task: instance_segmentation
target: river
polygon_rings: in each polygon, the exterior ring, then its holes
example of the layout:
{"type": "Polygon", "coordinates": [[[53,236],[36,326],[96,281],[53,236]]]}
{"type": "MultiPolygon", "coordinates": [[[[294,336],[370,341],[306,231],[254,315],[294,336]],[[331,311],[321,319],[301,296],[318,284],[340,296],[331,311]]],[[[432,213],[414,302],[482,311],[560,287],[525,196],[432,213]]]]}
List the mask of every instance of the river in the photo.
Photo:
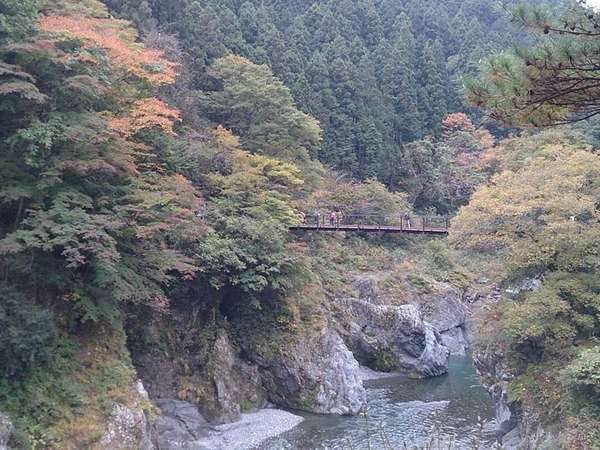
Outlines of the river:
{"type": "Polygon", "coordinates": [[[434,444],[431,448],[442,450],[490,449],[495,447],[495,438],[493,418],[493,404],[487,393],[480,384],[469,357],[453,357],[450,361],[448,375],[422,380],[416,380],[399,377],[384,378],[365,382],[368,398],[368,417],[362,416],[353,417],[325,416],[301,413],[305,420],[298,426],[261,446],[260,450],[287,450],[292,449],[313,450],[363,449],[380,450],[405,449],[427,447],[433,436],[434,444]]]}

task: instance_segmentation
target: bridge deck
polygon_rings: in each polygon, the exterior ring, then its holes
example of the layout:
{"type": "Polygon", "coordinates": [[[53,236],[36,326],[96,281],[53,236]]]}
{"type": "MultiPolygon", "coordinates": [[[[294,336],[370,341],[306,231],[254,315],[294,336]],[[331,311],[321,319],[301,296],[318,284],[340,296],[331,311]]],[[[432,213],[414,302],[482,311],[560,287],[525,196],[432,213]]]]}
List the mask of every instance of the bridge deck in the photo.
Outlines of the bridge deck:
{"type": "Polygon", "coordinates": [[[331,232],[336,231],[357,231],[374,232],[397,233],[410,233],[433,234],[448,234],[448,229],[444,227],[416,226],[411,227],[399,225],[384,225],[362,224],[341,224],[337,225],[321,224],[302,224],[300,225],[290,226],[289,229],[295,231],[327,231],[331,232]]]}

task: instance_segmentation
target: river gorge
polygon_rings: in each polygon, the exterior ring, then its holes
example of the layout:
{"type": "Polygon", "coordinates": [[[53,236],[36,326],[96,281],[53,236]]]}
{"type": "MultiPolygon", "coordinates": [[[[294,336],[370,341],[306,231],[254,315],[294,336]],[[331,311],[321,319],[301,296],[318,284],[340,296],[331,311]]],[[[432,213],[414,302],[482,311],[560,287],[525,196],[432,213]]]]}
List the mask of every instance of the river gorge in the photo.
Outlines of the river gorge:
{"type": "Polygon", "coordinates": [[[293,429],[257,448],[266,450],[303,449],[335,450],[340,449],[365,449],[382,450],[416,446],[425,447],[433,440],[436,448],[461,450],[476,448],[489,449],[494,447],[496,441],[493,404],[488,394],[480,384],[472,364],[471,358],[467,356],[454,356],[450,358],[448,374],[433,378],[417,380],[399,376],[365,380],[368,404],[368,416],[361,415],[351,417],[302,414],[304,421],[293,429]]]}

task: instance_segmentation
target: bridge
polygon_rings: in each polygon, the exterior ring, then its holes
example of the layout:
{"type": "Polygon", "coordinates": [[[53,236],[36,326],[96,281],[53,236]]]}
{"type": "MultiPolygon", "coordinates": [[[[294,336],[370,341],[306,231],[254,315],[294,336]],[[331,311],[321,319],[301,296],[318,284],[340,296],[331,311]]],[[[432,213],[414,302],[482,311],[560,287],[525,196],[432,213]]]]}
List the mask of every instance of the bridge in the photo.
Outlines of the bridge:
{"type": "Polygon", "coordinates": [[[288,227],[292,231],[306,231],[329,232],[343,231],[356,232],[410,233],[415,234],[423,234],[444,235],[448,233],[449,225],[449,217],[435,216],[410,216],[407,218],[404,214],[396,220],[379,216],[369,215],[350,215],[352,216],[343,217],[339,220],[332,220],[328,217],[322,216],[318,217],[309,217],[302,223],[288,227]]]}

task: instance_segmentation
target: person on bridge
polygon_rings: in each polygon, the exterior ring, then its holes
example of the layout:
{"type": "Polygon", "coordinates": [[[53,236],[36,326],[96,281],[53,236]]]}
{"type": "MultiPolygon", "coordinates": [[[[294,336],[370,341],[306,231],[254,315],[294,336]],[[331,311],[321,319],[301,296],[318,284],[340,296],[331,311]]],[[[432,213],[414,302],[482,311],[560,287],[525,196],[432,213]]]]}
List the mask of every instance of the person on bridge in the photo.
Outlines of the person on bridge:
{"type": "Polygon", "coordinates": [[[330,215],[330,225],[332,226],[336,225],[337,217],[335,211],[332,211],[330,215]]]}
{"type": "Polygon", "coordinates": [[[321,216],[319,211],[317,210],[315,210],[313,214],[313,216],[315,220],[317,227],[319,226],[320,222],[320,216],[321,216]]]}
{"type": "Polygon", "coordinates": [[[403,217],[406,228],[410,229],[411,227],[411,219],[409,214],[407,213],[405,213],[404,217],[403,217]]]}

